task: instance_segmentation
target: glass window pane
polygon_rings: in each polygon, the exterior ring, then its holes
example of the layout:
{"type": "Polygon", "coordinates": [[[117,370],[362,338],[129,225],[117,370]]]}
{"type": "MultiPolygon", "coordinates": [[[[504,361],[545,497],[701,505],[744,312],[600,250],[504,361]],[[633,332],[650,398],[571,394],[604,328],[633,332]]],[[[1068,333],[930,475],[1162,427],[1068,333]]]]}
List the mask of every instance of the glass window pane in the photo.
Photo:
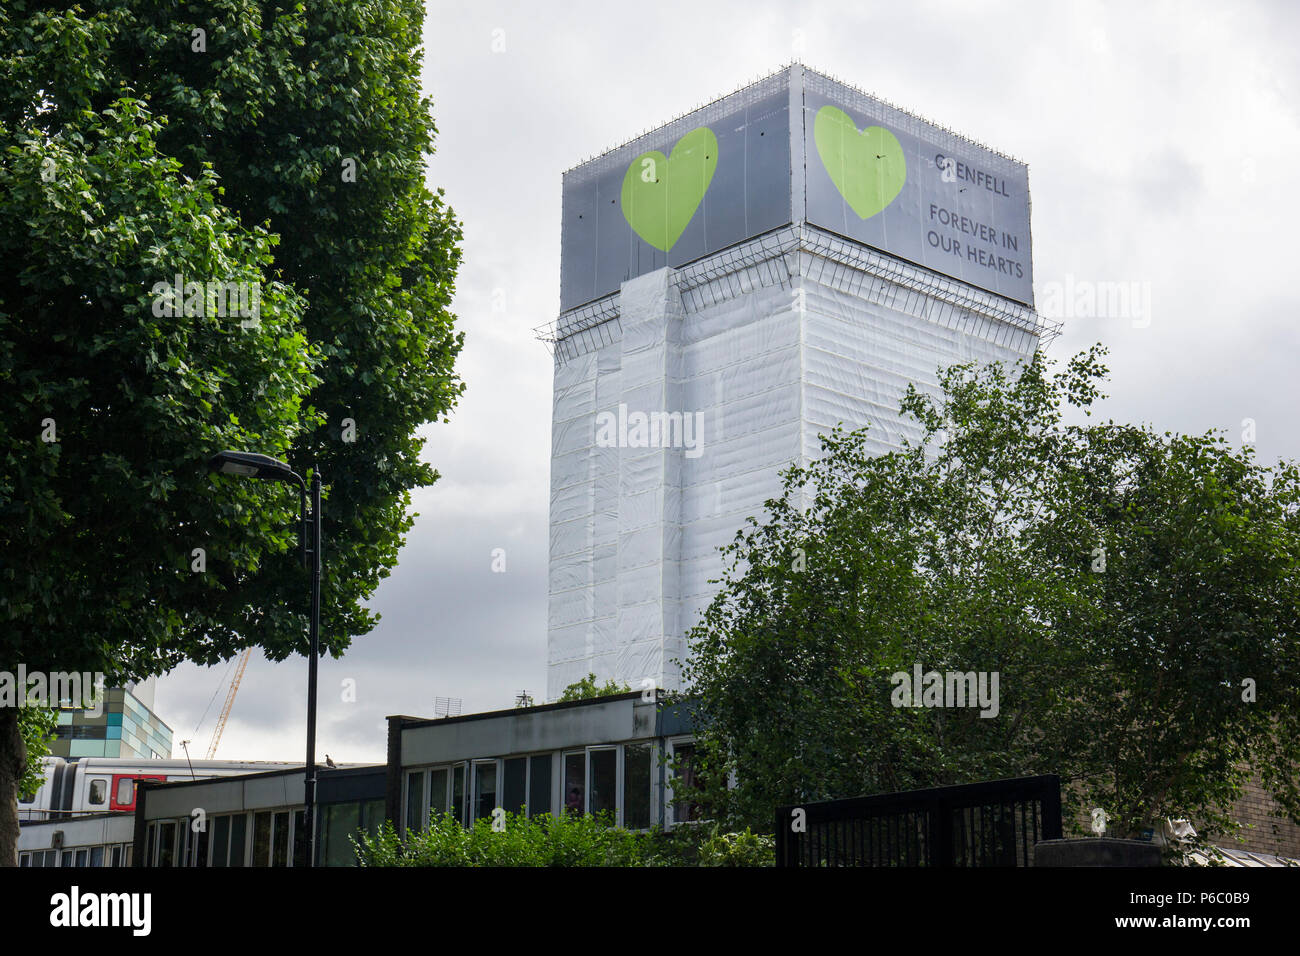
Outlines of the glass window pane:
{"type": "Polygon", "coordinates": [[[97,846],[90,849],[89,864],[92,867],[104,867],[104,853],[105,847],[101,846],[97,846]]]}
{"type": "Polygon", "coordinates": [[[289,832],[289,824],[290,814],[285,811],[274,814],[273,854],[271,866],[276,867],[284,867],[288,865],[289,832]]]}
{"type": "MultiPolygon", "coordinates": [[[[696,786],[696,773],[694,763],[694,753],[695,749],[693,744],[679,744],[674,746],[674,766],[675,776],[681,783],[674,795],[684,794],[687,788],[696,786]]],[[[676,823],[697,819],[699,812],[698,804],[680,798],[673,803],[673,818],[676,823]]]]}
{"type": "MultiPolygon", "coordinates": [[[[384,799],[380,798],[352,805],[353,834],[359,827],[372,841],[376,838],[384,822],[386,809],[384,799]]],[[[346,841],[341,865],[356,866],[357,862],[356,854],[351,843],[346,841]]],[[[445,769],[443,775],[444,783],[446,779],[445,769]]],[[[443,801],[445,802],[445,787],[443,801]]]]}
{"type": "Polygon", "coordinates": [[[72,867],[72,851],[62,851],[61,858],[59,865],[62,867],[72,867]]]}
{"type": "Polygon", "coordinates": [[[624,787],[623,800],[624,828],[633,830],[649,828],[651,819],[650,801],[651,797],[651,746],[647,744],[629,744],[624,747],[624,787]]]}
{"type": "Polygon", "coordinates": [[[616,822],[616,808],[617,752],[614,748],[590,751],[590,781],[588,801],[588,812],[595,814],[608,814],[615,819],[610,822],[616,822]]]}
{"type": "Polygon", "coordinates": [[[504,761],[501,805],[508,813],[517,813],[522,811],[527,800],[526,791],[528,762],[528,758],[515,758],[504,761]]]}
{"type": "Polygon", "coordinates": [[[117,786],[117,796],[116,801],[118,805],[128,806],[133,803],[133,796],[134,780],[130,777],[119,779],[117,786]]]}
{"type": "Polygon", "coordinates": [[[425,822],[423,815],[425,771],[413,771],[408,774],[407,782],[406,829],[414,831],[422,830],[425,822]]]}
{"type": "Polygon", "coordinates": [[[325,866],[348,866],[355,863],[354,852],[349,839],[358,829],[360,809],[356,802],[327,805],[322,808],[320,831],[317,838],[321,843],[320,857],[325,866]]]}
{"type": "Polygon", "coordinates": [[[465,821],[463,812],[465,805],[464,797],[466,765],[458,765],[453,769],[452,786],[451,811],[457,821],[463,825],[465,821]]]}
{"type": "Polygon", "coordinates": [[[552,756],[548,754],[530,757],[530,774],[528,808],[530,817],[549,813],[551,809],[552,756]]]}
{"type": "Polygon", "coordinates": [[[564,754],[563,791],[566,811],[571,814],[582,814],[585,810],[584,792],[586,780],[586,752],[564,754]]]}
{"type": "Polygon", "coordinates": [[[103,805],[106,801],[108,782],[106,779],[92,779],[90,782],[88,801],[90,805],[99,806],[103,805]]]}
{"type": "Polygon", "coordinates": [[[485,818],[491,819],[493,811],[497,805],[497,768],[496,761],[475,764],[475,819],[485,818]]]}
{"type": "Polygon", "coordinates": [[[449,772],[447,768],[441,768],[430,772],[429,799],[430,814],[440,816],[448,811],[448,782],[449,772]]]}
{"type": "Polygon", "coordinates": [[[188,858],[188,865],[194,867],[207,866],[209,832],[205,829],[194,833],[192,826],[188,826],[191,846],[190,854],[188,858]]]}
{"type": "Polygon", "coordinates": [[[271,842],[271,827],[272,815],[269,811],[257,812],[254,818],[253,849],[252,866],[257,867],[264,867],[269,866],[271,842]]]}
{"type": "MultiPolygon", "coordinates": [[[[304,868],[307,864],[307,828],[305,822],[306,817],[305,810],[294,810],[293,819],[293,839],[294,845],[292,866],[304,868]]],[[[319,810],[317,810],[317,817],[319,820],[319,810]]]]}
{"type": "Polygon", "coordinates": [[[240,814],[231,818],[229,867],[246,867],[247,841],[247,814],[240,814]]]}
{"type": "Polygon", "coordinates": [[[169,867],[174,865],[174,860],[176,833],[176,824],[171,821],[159,823],[159,832],[158,867],[169,867]]]}
{"type": "Polygon", "coordinates": [[[212,835],[212,867],[226,867],[229,847],[231,818],[227,816],[220,816],[213,822],[212,835]]]}
{"type": "Polygon", "coordinates": [[[383,798],[379,798],[362,804],[362,827],[372,838],[377,835],[385,819],[385,802],[383,798]]]}
{"type": "Polygon", "coordinates": [[[88,852],[85,848],[76,850],[75,855],[75,866],[85,868],[88,864],[88,852]]]}

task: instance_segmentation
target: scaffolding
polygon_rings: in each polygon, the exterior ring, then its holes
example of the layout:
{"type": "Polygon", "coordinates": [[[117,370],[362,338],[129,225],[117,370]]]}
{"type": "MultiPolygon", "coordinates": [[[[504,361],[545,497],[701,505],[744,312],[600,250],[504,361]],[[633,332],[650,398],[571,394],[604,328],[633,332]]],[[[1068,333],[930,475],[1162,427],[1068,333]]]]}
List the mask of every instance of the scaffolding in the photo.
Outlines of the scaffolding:
{"type": "MultiPolygon", "coordinates": [[[[1063,323],[1045,318],[1029,307],[878,251],[807,223],[798,223],[769,232],[675,269],[673,277],[688,315],[762,287],[789,286],[801,275],[872,303],[998,344],[1023,350],[1035,339],[1040,349],[1059,336],[1063,323]]],[[[619,293],[614,293],[561,314],[555,321],[534,329],[537,338],[551,347],[557,366],[619,340],[619,293]]]]}

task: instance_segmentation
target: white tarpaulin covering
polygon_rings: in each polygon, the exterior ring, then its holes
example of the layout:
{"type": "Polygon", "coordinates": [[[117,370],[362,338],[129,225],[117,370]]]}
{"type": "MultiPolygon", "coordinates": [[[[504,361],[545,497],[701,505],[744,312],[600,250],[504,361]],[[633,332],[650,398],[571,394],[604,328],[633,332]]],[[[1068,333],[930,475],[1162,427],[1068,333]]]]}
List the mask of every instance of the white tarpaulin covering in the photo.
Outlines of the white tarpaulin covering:
{"type": "Polygon", "coordinates": [[[763,501],[779,493],[781,469],[819,455],[818,435],[843,422],[848,428],[871,424],[873,448],[886,453],[917,431],[901,421],[897,408],[909,382],[934,389],[939,366],[971,361],[1021,361],[1037,347],[1038,336],[899,279],[871,276],[865,266],[835,259],[825,241],[799,244],[802,251],[748,262],[733,249],[731,273],[660,269],[622,284],[616,314],[587,352],[556,349],[552,442],[548,699],[590,673],[638,688],[646,677],[662,687],[677,688],[685,634],[714,595],[723,564],[717,548],[731,541],[748,516],[764,519],[763,501]],[[699,431],[664,430],[656,436],[635,426],[637,417],[681,413],[699,425],[699,431]]]}

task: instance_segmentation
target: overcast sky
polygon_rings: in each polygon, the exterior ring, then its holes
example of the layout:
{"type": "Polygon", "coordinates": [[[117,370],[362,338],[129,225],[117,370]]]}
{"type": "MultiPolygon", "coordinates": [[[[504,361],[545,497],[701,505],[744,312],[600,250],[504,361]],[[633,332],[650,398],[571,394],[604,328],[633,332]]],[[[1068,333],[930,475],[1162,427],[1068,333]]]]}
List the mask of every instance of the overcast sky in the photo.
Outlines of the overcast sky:
{"type": "MultiPolygon", "coordinates": [[[[433,715],[435,696],[462,698],[464,713],[510,707],[520,689],[545,697],[551,357],[532,332],[559,312],[560,173],[580,162],[796,60],[1025,161],[1032,191],[1035,289],[1069,281],[1140,283],[1150,296],[1149,318],[1070,318],[1047,354],[1059,360],[1099,340],[1111,349],[1106,416],[1189,433],[1221,428],[1239,442],[1244,418],[1254,419],[1260,459],[1299,458],[1296,306],[1284,283],[1300,266],[1283,233],[1300,221],[1294,178],[1300,154],[1296,91],[1300,73],[1297,13],[1286,4],[1102,3],[911,3],[659,2],[431,3],[425,29],[425,89],[433,98],[439,134],[429,173],[465,225],[464,257],[454,308],[467,340],[457,368],[469,388],[449,424],[428,425],[425,455],[444,477],[413,496],[419,516],[395,569],[373,600],[383,620],[339,661],[322,662],[318,752],[340,761],[383,761],[386,714],[433,715]],[[507,572],[492,573],[492,549],[505,548],[507,572]],[[342,702],[340,685],[355,679],[357,702],[342,702]]],[[[227,758],[302,760],[307,662],[300,658],[273,665],[254,652],[218,753],[227,758]]],[[[203,756],[225,693],[226,665],[208,669],[186,665],[160,681],[156,709],[195,756],[203,756]]]]}

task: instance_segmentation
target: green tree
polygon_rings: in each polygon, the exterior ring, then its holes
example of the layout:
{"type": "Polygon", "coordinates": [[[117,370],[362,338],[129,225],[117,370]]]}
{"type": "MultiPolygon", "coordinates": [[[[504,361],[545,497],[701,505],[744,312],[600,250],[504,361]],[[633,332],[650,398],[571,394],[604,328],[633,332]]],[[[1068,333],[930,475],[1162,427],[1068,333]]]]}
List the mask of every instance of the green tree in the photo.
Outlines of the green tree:
{"type": "MultiPolygon", "coordinates": [[[[274,661],[306,650],[307,589],[296,551],[298,501],[284,485],[213,478],[203,463],[222,447],[264,452],[322,473],[326,487],[322,646],[336,656],[376,622],[363,603],[393,566],[411,521],[410,491],[438,477],[420,458],[420,425],[446,416],[463,389],[452,368],[462,343],[448,308],[459,258],[460,226],[423,179],[436,128],[419,89],[421,4],[408,2],[212,3],[90,2],[63,12],[16,0],[0,11],[0,246],[0,580],[0,669],[100,671],[113,683],[161,673],[185,659],[211,664],[256,644],[274,661]],[[179,274],[185,281],[243,283],[261,293],[254,318],[215,315],[214,301],[187,295],[180,315],[159,314],[159,287],[179,274]]],[[[16,711],[0,706],[0,862],[11,862],[19,732],[16,711]]]]}
{"type": "Polygon", "coordinates": [[[726,548],[730,563],[721,591],[689,638],[690,658],[685,670],[697,725],[700,797],[718,819],[770,829],[775,805],[1037,773],[1062,775],[1068,821],[1083,807],[1103,807],[1120,833],[1131,833],[1164,817],[1195,819],[1206,837],[1231,826],[1227,810],[1254,766],[1288,813],[1300,818],[1296,774],[1300,761],[1300,476],[1292,463],[1260,467],[1250,448],[1234,449],[1218,434],[1190,437],[1112,423],[1064,424],[1063,409],[1071,405],[1086,416],[1105,374],[1099,346],[1051,376],[1041,355],[1020,369],[956,367],[945,372],[935,397],[909,390],[902,409],[920,424],[923,439],[882,457],[867,453],[863,431],[825,436],[823,459],[786,472],[783,493],[726,548]],[[911,675],[916,664],[924,671],[999,674],[997,715],[972,707],[899,707],[897,674],[911,675]],[[1242,698],[1247,677],[1256,683],[1256,702],[1242,698]],[[724,787],[730,770],[738,775],[737,789],[724,787]]]}
{"type": "Polygon", "coordinates": [[[590,672],[586,677],[566,687],[556,702],[563,702],[592,699],[601,697],[631,692],[630,686],[624,683],[619,683],[610,678],[604,685],[598,685],[596,675],[590,672]]]}

